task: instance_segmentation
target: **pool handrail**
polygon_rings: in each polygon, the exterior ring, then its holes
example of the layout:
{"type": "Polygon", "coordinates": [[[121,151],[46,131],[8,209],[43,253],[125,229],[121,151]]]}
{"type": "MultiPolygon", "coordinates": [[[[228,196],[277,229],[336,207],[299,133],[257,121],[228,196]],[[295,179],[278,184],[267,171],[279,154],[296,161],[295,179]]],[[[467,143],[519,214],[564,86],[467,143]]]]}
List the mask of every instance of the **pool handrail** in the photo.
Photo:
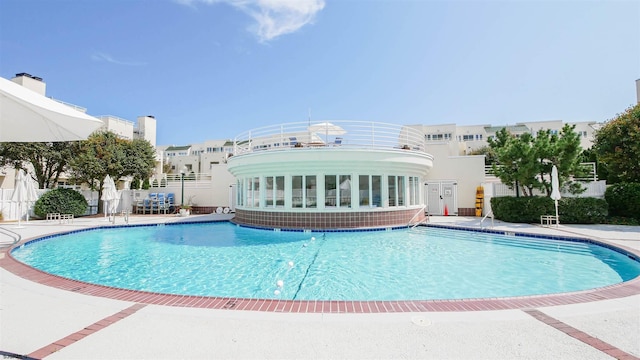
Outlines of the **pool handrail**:
{"type": "Polygon", "coordinates": [[[483,229],[483,223],[486,218],[487,220],[487,217],[491,216],[491,228],[495,227],[494,226],[494,216],[492,211],[490,211],[481,219],[480,224],[480,228],[483,229]]]}
{"type": "Polygon", "coordinates": [[[427,205],[423,205],[409,221],[407,225],[407,227],[412,227],[410,228],[412,229],[421,224],[424,223],[428,222],[428,212],[426,218],[416,223],[412,226],[411,226],[412,222],[421,212],[425,210],[427,205]]]}

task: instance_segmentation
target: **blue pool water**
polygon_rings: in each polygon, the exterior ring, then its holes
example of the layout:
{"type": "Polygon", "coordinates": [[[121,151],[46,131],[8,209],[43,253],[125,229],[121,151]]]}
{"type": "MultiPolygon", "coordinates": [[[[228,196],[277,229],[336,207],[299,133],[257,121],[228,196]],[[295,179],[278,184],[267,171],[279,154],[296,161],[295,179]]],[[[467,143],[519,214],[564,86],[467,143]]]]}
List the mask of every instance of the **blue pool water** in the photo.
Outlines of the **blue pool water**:
{"type": "Polygon", "coordinates": [[[16,259],[46,272],[91,283],[130,289],[173,294],[253,298],[272,298],[306,300],[397,300],[482,298],[533,295],[583,290],[615,284],[635,278],[640,274],[640,263],[616,251],[584,242],[565,241],[433,228],[420,233],[404,230],[365,232],[330,232],[324,233],[280,232],[247,228],[225,223],[209,223],[98,229],[53,237],[29,243],[11,252],[16,259]]]}

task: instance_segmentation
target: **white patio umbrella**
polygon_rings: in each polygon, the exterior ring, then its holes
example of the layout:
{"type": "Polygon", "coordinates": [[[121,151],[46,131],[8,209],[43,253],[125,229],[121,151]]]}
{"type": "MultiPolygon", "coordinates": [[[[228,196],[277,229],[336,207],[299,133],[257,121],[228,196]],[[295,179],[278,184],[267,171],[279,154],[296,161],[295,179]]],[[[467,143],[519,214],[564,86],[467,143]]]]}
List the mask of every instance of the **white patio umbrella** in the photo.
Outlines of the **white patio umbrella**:
{"type": "Polygon", "coordinates": [[[23,210],[23,206],[27,201],[27,191],[24,180],[26,176],[23,170],[19,170],[18,177],[17,175],[14,191],[11,198],[11,202],[17,202],[19,209],[18,224],[17,228],[24,228],[21,224],[22,214],[23,210]]]}
{"type": "Polygon", "coordinates": [[[556,165],[553,165],[551,175],[552,186],[551,199],[553,199],[555,203],[556,225],[556,227],[559,223],[558,210],[558,201],[561,197],[560,191],[558,171],[556,165]]]}
{"type": "Polygon", "coordinates": [[[25,87],[4,78],[0,78],[0,142],[46,142],[82,140],[87,138],[91,133],[103,125],[101,120],[46,97],[25,87]]]}
{"type": "Polygon", "coordinates": [[[309,132],[325,135],[325,139],[330,135],[342,135],[346,133],[346,130],[339,126],[328,122],[324,122],[320,123],[314,124],[308,127],[309,132]]]}

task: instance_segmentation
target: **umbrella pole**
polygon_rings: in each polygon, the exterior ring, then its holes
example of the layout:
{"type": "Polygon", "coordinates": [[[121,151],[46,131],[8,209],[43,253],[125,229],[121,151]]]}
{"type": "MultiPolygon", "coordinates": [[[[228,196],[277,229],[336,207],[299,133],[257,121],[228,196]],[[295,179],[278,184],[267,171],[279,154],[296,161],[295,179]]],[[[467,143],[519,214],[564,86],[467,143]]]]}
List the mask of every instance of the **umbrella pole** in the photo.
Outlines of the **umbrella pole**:
{"type": "Polygon", "coordinates": [[[104,221],[108,221],[107,214],[108,208],[106,204],[107,204],[107,201],[105,200],[103,200],[103,209],[105,216],[104,221]]]}
{"type": "Polygon", "coordinates": [[[560,226],[559,225],[558,207],[558,200],[555,200],[555,205],[556,221],[556,227],[560,226]]]}
{"type": "Polygon", "coordinates": [[[19,205],[19,211],[18,224],[17,228],[22,228],[21,224],[22,212],[22,202],[20,202],[19,205]]]}

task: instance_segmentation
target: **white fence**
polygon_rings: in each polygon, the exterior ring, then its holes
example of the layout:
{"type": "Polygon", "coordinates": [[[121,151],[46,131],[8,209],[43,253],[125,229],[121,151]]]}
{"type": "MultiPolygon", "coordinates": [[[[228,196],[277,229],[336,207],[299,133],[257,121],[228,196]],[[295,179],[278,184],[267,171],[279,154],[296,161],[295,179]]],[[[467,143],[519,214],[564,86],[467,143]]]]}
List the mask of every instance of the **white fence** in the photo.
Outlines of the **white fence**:
{"type": "MultiPolygon", "coordinates": [[[[606,181],[602,180],[583,183],[580,184],[587,190],[580,194],[575,195],[561,190],[561,197],[587,197],[604,198],[604,194],[606,189],[606,181]]],[[[488,183],[484,186],[493,186],[493,197],[510,196],[516,196],[515,188],[511,190],[508,185],[501,183],[488,183]]],[[[546,193],[535,189],[532,193],[536,196],[546,196],[546,193]]]]}

